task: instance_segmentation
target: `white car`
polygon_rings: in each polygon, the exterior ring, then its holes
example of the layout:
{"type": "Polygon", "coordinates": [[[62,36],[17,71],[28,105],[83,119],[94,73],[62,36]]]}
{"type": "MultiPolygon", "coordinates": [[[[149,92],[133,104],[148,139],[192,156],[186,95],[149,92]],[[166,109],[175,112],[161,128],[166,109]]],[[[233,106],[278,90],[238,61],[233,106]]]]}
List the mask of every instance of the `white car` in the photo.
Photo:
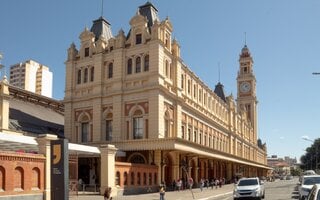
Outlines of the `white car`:
{"type": "Polygon", "coordinates": [[[307,198],[305,199],[310,200],[320,200],[320,194],[319,189],[320,191],[320,184],[315,184],[312,188],[307,198]]]}
{"type": "Polygon", "coordinates": [[[241,178],[236,185],[234,191],[233,196],[234,200],[246,198],[255,198],[260,200],[264,198],[265,196],[265,192],[264,183],[256,177],[253,178],[241,178]]]}
{"type": "Polygon", "coordinates": [[[304,200],[308,195],[312,188],[314,184],[320,184],[320,175],[305,175],[307,176],[303,176],[301,180],[301,184],[299,188],[299,200],[304,200]]]}

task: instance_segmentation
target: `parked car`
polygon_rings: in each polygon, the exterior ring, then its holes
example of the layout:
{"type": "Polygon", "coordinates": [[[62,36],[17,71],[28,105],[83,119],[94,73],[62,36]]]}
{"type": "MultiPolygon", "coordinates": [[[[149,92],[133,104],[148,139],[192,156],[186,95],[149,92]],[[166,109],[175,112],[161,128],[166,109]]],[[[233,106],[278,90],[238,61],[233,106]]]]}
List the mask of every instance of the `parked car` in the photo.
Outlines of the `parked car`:
{"type": "Polygon", "coordinates": [[[312,188],[307,198],[305,199],[310,200],[320,200],[320,194],[319,189],[320,191],[320,184],[315,184],[312,188]]]}
{"type": "Polygon", "coordinates": [[[292,180],[293,178],[293,176],[291,175],[287,175],[286,178],[286,180],[292,180]]]}
{"type": "Polygon", "coordinates": [[[236,185],[234,189],[234,193],[233,194],[234,200],[246,198],[255,198],[260,200],[265,197],[265,190],[263,181],[260,181],[258,177],[253,177],[255,178],[241,178],[236,185]]]}
{"type": "Polygon", "coordinates": [[[302,176],[301,180],[301,184],[299,188],[299,200],[304,200],[308,195],[312,188],[314,184],[320,184],[320,175],[305,175],[307,176],[302,176]]]}

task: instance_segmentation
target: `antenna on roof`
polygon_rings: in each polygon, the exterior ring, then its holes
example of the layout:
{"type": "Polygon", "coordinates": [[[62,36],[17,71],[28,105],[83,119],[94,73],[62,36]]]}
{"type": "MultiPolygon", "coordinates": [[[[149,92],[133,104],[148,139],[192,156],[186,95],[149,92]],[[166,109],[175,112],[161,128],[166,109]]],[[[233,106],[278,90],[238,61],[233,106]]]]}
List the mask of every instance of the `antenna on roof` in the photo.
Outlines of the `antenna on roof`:
{"type": "Polygon", "coordinates": [[[220,84],[220,62],[218,62],[218,81],[220,84]]]}
{"type": "Polygon", "coordinates": [[[104,0],[101,0],[101,17],[103,17],[103,12],[104,4],[104,0]]]}

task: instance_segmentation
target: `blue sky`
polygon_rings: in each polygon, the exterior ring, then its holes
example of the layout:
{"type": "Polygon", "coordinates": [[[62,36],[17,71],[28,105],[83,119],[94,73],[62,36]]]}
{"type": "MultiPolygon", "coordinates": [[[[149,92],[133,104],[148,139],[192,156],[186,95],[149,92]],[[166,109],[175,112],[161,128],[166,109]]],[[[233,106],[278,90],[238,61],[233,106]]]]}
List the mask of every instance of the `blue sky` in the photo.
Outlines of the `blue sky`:
{"type": "MultiPolygon", "coordinates": [[[[220,80],[224,85],[226,94],[233,94],[236,98],[236,78],[239,66],[238,62],[240,50],[244,45],[246,32],[247,43],[254,60],[254,70],[257,81],[258,113],[258,130],[260,138],[267,143],[269,155],[300,157],[311,143],[302,139],[302,136],[307,136],[311,139],[319,138],[320,129],[320,76],[314,76],[311,72],[320,72],[320,1],[314,0],[305,1],[291,0],[267,0],[263,1],[247,0],[190,0],[186,1],[180,0],[151,0],[157,8],[162,21],[167,15],[172,22],[174,30],[173,35],[180,43],[182,57],[185,63],[208,85],[213,89],[219,78],[218,71],[218,63],[220,63],[220,80]]],[[[3,55],[2,64],[7,67],[7,74],[10,65],[32,59],[50,67],[54,75],[53,97],[57,99],[63,99],[64,94],[66,50],[73,41],[79,48],[79,36],[85,27],[91,28],[92,21],[101,16],[101,0],[57,0],[53,1],[45,0],[2,0],[0,4],[0,51],[3,55]]],[[[111,23],[113,35],[116,35],[121,28],[127,33],[129,29],[129,21],[136,13],[138,6],[143,5],[147,0],[104,0],[103,16],[111,23]]]]}

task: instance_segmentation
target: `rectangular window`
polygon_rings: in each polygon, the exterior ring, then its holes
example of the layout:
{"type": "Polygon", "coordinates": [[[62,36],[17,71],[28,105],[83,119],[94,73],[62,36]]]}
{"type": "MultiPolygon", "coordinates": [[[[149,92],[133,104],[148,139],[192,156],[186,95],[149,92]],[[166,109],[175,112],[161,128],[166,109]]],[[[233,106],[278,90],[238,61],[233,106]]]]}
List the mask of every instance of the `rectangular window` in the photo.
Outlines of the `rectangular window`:
{"type": "Polygon", "coordinates": [[[108,67],[108,78],[112,78],[113,76],[113,65],[111,62],[108,67]]]}
{"type": "Polygon", "coordinates": [[[136,34],[136,44],[141,44],[142,42],[142,34],[136,34]]]}
{"type": "Polygon", "coordinates": [[[94,80],[94,68],[93,66],[90,70],[90,81],[93,82],[94,80]]]}
{"type": "Polygon", "coordinates": [[[142,139],[143,137],[143,118],[141,117],[135,117],[137,118],[133,118],[133,139],[142,139]]]}
{"type": "Polygon", "coordinates": [[[112,120],[106,120],[106,141],[112,141],[112,120]]]}
{"type": "Polygon", "coordinates": [[[182,73],[181,78],[181,88],[184,89],[184,75],[182,73]]]}
{"type": "Polygon", "coordinates": [[[184,139],[185,137],[185,131],[184,126],[181,126],[181,133],[182,131],[181,138],[184,139]]]}
{"type": "Polygon", "coordinates": [[[85,48],[85,57],[88,57],[89,55],[89,48],[87,48],[89,47],[85,48]]]}
{"type": "Polygon", "coordinates": [[[81,142],[88,142],[89,138],[88,139],[89,135],[89,123],[87,122],[85,123],[81,123],[81,142]]]}

